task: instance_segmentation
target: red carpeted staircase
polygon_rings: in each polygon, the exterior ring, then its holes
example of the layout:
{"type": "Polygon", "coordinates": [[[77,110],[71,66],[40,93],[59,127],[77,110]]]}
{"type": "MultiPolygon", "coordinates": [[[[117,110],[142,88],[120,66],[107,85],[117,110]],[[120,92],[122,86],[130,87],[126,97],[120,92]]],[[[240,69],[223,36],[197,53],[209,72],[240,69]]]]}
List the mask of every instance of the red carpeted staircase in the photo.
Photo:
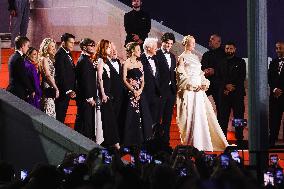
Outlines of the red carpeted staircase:
{"type": "MultiPolygon", "coordinates": [[[[8,85],[9,79],[8,66],[8,62],[9,58],[14,51],[13,49],[1,49],[2,56],[1,63],[0,77],[1,77],[0,83],[0,87],[5,89],[8,85]]],[[[75,100],[71,100],[69,104],[65,121],[65,124],[72,128],[74,128],[74,124],[76,116],[77,110],[76,104],[75,100]]],[[[171,128],[170,131],[170,138],[171,136],[170,144],[173,148],[174,147],[180,143],[179,131],[176,122],[176,111],[174,111],[171,128]]],[[[80,51],[72,51],[72,56],[75,61],[74,62],[76,63],[80,55],[80,51]]],[[[228,134],[230,142],[235,140],[234,135],[234,133],[230,133],[228,134]]]]}
{"type": "MultiPolygon", "coordinates": [[[[1,49],[2,56],[1,57],[0,78],[0,88],[5,89],[8,85],[9,79],[8,66],[8,62],[9,58],[14,51],[13,49],[1,49]]],[[[174,111],[170,133],[171,140],[170,141],[170,145],[173,147],[180,144],[179,131],[176,122],[176,111],[174,111]]],[[[65,122],[66,125],[72,128],[74,128],[74,124],[77,111],[76,102],[72,99],[69,104],[69,105],[65,122]]],[[[233,132],[229,132],[227,137],[230,143],[234,143],[235,141],[234,133],[233,132]]],[[[277,153],[280,159],[280,164],[283,168],[284,164],[284,153],[277,153]]],[[[75,51],[77,52],[72,52],[73,60],[74,58],[75,62],[77,61],[79,56],[80,56],[80,52],[75,51]]],[[[245,163],[248,164],[248,151],[245,151],[244,154],[245,163]]],[[[219,152],[213,152],[216,153],[221,153],[219,152]]]]}

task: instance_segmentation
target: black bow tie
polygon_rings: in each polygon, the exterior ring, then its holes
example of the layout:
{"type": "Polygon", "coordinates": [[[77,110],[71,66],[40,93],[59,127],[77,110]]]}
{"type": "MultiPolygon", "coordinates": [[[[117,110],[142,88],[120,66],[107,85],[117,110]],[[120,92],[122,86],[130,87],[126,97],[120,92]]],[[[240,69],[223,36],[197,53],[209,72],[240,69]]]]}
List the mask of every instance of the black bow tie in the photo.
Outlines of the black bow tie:
{"type": "Polygon", "coordinates": [[[148,60],[152,59],[153,60],[155,59],[151,56],[150,57],[149,55],[148,60]]]}
{"type": "Polygon", "coordinates": [[[170,54],[169,51],[164,51],[164,54],[170,54]]]}

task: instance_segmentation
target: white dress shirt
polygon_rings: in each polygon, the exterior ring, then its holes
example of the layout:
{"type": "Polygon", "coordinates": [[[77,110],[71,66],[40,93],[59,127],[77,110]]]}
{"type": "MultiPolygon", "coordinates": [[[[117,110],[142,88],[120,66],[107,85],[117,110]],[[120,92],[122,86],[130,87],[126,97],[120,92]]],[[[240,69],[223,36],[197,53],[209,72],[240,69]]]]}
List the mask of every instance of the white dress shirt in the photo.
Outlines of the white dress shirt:
{"type": "Polygon", "coordinates": [[[154,61],[151,57],[150,59],[150,54],[149,56],[146,52],[145,54],[147,58],[148,60],[148,61],[150,64],[152,71],[154,77],[156,74],[156,66],[154,61]]]}
{"type": "Polygon", "coordinates": [[[111,60],[113,59],[108,58],[110,62],[115,69],[118,74],[120,73],[119,70],[119,63],[115,60],[111,60]]]}
{"type": "Polygon", "coordinates": [[[169,70],[171,67],[171,60],[170,53],[165,53],[165,50],[163,49],[161,49],[165,56],[168,64],[169,70]]]}

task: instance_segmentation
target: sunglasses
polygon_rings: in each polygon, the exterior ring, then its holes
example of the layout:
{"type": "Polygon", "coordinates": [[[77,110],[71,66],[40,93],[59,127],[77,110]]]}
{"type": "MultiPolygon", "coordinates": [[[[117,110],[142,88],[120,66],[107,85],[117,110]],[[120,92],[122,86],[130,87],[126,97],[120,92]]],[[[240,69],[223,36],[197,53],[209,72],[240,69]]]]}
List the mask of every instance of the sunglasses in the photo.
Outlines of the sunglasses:
{"type": "Polygon", "coordinates": [[[95,47],[95,44],[90,44],[86,46],[95,47]]]}

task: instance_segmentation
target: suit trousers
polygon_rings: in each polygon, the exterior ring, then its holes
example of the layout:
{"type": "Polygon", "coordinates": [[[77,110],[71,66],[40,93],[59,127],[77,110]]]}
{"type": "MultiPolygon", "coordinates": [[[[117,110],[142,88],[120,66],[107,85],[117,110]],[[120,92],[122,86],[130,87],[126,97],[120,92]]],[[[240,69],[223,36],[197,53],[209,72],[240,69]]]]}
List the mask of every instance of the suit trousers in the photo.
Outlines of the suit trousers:
{"type": "Polygon", "coordinates": [[[90,139],[94,140],[96,136],[95,135],[95,125],[96,121],[95,116],[95,111],[96,111],[95,107],[91,106],[86,100],[81,100],[83,101],[77,101],[78,112],[76,117],[75,126],[75,130],[80,133],[89,138],[90,139]]]}
{"type": "Polygon", "coordinates": [[[161,108],[160,115],[161,125],[163,126],[164,130],[164,136],[166,141],[169,142],[170,138],[170,129],[173,112],[173,108],[176,100],[176,95],[173,93],[171,92],[167,95],[162,97],[161,102],[161,108]]]}
{"type": "Polygon", "coordinates": [[[277,141],[280,128],[282,119],[282,115],[284,111],[284,98],[283,94],[278,98],[276,98],[272,96],[270,97],[269,110],[269,120],[270,136],[269,141],[271,146],[274,146],[276,141],[277,141]]]}
{"type": "MultiPolygon", "coordinates": [[[[244,117],[244,113],[245,109],[244,104],[244,97],[245,96],[234,93],[232,93],[228,95],[224,95],[220,96],[223,98],[219,99],[219,108],[220,112],[219,117],[220,115],[219,122],[221,127],[226,137],[227,137],[227,131],[229,120],[231,110],[233,110],[233,115],[235,119],[243,119],[244,117]]],[[[242,140],[243,138],[243,127],[235,127],[235,135],[237,140],[242,140]]]]}
{"type": "Polygon", "coordinates": [[[66,95],[65,95],[63,96],[62,96],[55,100],[56,117],[57,120],[63,123],[64,123],[68,107],[70,99],[70,97],[66,95]]]}
{"type": "Polygon", "coordinates": [[[147,99],[152,119],[152,123],[155,124],[160,122],[159,117],[161,102],[161,98],[157,96],[153,96],[155,97],[147,98],[147,99]]]}
{"type": "Polygon", "coordinates": [[[29,0],[15,0],[16,13],[17,15],[11,19],[11,46],[14,47],[15,38],[20,35],[21,36],[25,36],[27,35],[28,23],[29,23],[30,7],[29,0]]]}

